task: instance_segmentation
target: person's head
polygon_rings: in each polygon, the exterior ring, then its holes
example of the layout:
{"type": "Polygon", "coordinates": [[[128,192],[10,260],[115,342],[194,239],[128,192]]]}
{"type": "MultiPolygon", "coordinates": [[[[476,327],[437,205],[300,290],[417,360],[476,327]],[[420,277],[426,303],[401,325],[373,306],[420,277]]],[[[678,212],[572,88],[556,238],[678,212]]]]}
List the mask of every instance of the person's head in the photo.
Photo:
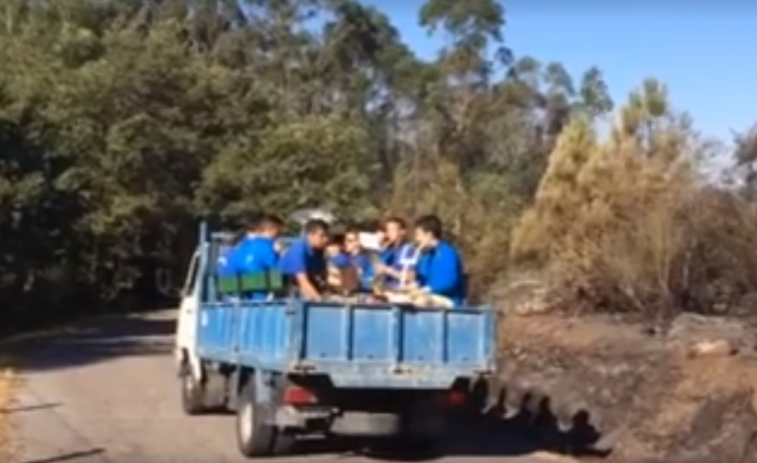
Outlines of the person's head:
{"type": "Polygon", "coordinates": [[[345,251],[351,254],[357,254],[361,251],[360,238],[360,229],[355,227],[351,227],[346,230],[344,238],[345,251]]]}
{"type": "Polygon", "coordinates": [[[325,249],[329,241],[329,224],[323,220],[319,219],[310,219],[305,225],[305,236],[308,244],[311,248],[320,250],[325,249]]]}
{"type": "Polygon", "coordinates": [[[442,236],[443,227],[441,219],[435,215],[426,215],[416,219],[415,226],[414,236],[416,243],[423,247],[431,247],[435,246],[442,236]]]}
{"type": "Polygon", "coordinates": [[[261,221],[263,219],[263,215],[257,213],[252,215],[249,219],[247,223],[246,230],[247,235],[258,235],[260,231],[261,221]]]}
{"type": "Polygon", "coordinates": [[[259,235],[274,239],[278,238],[284,225],[282,219],[275,215],[271,214],[264,214],[258,222],[257,232],[259,235]]]}
{"type": "Polygon", "coordinates": [[[329,257],[333,257],[343,252],[345,240],[345,234],[332,234],[329,238],[325,248],[326,253],[329,257]]]}
{"type": "Polygon", "coordinates": [[[391,217],[385,221],[384,226],[387,241],[391,244],[396,244],[406,239],[407,230],[407,224],[401,217],[391,217]]]}

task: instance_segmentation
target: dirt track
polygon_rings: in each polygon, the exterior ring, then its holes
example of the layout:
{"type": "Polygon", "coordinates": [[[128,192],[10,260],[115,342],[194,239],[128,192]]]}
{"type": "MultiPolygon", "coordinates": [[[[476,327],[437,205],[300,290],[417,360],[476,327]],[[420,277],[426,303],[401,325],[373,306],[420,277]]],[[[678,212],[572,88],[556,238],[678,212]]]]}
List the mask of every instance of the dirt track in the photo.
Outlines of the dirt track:
{"type": "MultiPolygon", "coordinates": [[[[16,463],[221,463],[246,461],[237,455],[233,433],[233,422],[231,416],[185,417],[179,409],[178,388],[170,352],[174,325],[172,311],[152,315],[94,322],[26,351],[23,377],[25,384],[14,407],[8,411],[17,428],[18,449],[16,463]]],[[[535,463],[558,460],[558,458],[541,458],[527,453],[534,450],[510,441],[505,430],[465,423],[456,432],[460,437],[450,444],[440,461],[450,463],[497,462],[502,463],[535,463]]],[[[348,449],[340,449],[319,444],[307,449],[307,454],[275,460],[284,463],[311,461],[334,462],[359,462],[371,460],[348,449]]]]}

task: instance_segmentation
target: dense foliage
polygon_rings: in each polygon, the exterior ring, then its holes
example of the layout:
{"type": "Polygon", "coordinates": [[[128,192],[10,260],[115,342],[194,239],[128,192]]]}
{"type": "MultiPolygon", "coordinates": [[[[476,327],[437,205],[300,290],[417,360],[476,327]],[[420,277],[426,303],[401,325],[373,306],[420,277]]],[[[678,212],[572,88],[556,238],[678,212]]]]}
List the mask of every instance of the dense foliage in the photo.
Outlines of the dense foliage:
{"type": "MultiPolygon", "coordinates": [[[[755,240],[757,220],[749,195],[705,184],[698,176],[697,156],[707,150],[684,119],[669,110],[663,86],[651,82],[624,107],[609,140],[601,142],[594,128],[614,109],[598,68],[573,77],[558,63],[544,63],[507,48],[503,36],[505,11],[495,0],[429,0],[419,11],[419,24],[447,38],[435,61],[419,60],[382,12],[353,0],[5,0],[0,8],[0,295],[4,328],[88,312],[138,306],[156,300],[156,270],[168,269],[178,280],[195,238],[197,220],[209,217],[236,224],[254,210],[273,210],[285,214],[303,206],[325,206],[360,221],[391,213],[439,212],[463,246],[479,295],[512,270],[510,230],[515,226],[512,255],[589,281],[612,275],[611,286],[640,307],[705,280],[728,281],[728,290],[744,293],[754,286],[757,261],[742,255],[755,240]]],[[[740,145],[740,163],[749,167],[753,150],[747,136],[740,145]]]]}

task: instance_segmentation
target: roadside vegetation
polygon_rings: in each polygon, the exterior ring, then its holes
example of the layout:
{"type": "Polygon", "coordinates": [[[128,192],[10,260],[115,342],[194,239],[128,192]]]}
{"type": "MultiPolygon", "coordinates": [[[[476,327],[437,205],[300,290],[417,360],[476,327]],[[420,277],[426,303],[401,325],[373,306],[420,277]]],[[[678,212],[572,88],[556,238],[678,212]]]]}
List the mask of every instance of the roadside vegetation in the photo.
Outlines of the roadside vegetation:
{"type": "Polygon", "coordinates": [[[12,332],[95,312],[147,306],[162,300],[154,282],[163,269],[179,281],[201,217],[229,227],[240,224],[252,210],[266,209],[284,214],[305,206],[327,206],[341,216],[364,220],[391,214],[440,213],[465,252],[475,294],[482,298],[527,272],[547,282],[565,306],[596,310],[631,310],[664,315],[680,310],[732,311],[745,306],[757,286],[757,212],[753,183],[757,145],[746,133],[732,150],[696,131],[686,114],[675,110],[664,84],[651,79],[615,108],[598,67],[573,76],[559,63],[545,62],[506,45],[506,12],[494,0],[428,0],[418,13],[420,25],[446,39],[433,61],[417,58],[384,13],[353,0],[264,1],[6,0],[0,8],[0,285],[2,332],[12,332]],[[705,167],[713,154],[730,161],[730,182],[715,180],[705,167]],[[609,135],[596,127],[612,125],[609,135]]]}

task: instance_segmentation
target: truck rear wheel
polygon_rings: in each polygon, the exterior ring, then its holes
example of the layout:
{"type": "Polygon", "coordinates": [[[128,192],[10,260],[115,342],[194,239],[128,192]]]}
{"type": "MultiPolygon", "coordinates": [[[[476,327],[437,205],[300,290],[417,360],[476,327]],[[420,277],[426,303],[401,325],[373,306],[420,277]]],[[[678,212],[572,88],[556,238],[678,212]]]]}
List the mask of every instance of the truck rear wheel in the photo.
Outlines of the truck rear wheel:
{"type": "Polygon", "coordinates": [[[186,364],[182,366],[180,374],[182,409],[188,415],[199,415],[206,411],[204,397],[205,399],[204,385],[195,378],[190,367],[186,364]]]}
{"type": "Polygon", "coordinates": [[[415,458],[427,457],[433,455],[437,450],[440,442],[438,438],[423,436],[400,435],[389,438],[384,442],[383,451],[396,456],[415,458]]]}
{"type": "Polygon", "coordinates": [[[273,404],[258,404],[254,380],[250,378],[239,397],[236,423],[237,439],[240,452],[247,458],[281,455],[291,452],[295,440],[294,436],[285,433],[276,426],[269,423],[266,419],[273,404]]]}

